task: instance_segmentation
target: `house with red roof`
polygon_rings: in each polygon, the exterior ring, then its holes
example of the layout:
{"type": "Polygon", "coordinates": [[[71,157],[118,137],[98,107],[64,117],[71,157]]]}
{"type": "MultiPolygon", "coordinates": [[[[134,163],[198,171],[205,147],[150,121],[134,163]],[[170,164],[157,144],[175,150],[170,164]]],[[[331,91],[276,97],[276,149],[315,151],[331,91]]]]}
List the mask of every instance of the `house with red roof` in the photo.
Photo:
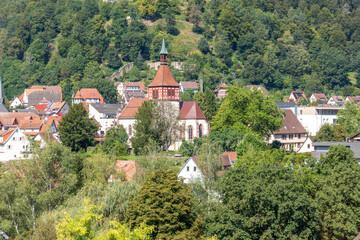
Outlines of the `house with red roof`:
{"type": "Polygon", "coordinates": [[[198,85],[196,81],[181,81],[180,84],[180,91],[183,93],[187,92],[191,92],[195,93],[199,91],[199,89],[198,85]]]}
{"type": "Polygon", "coordinates": [[[30,143],[28,139],[24,133],[19,129],[19,128],[15,127],[14,128],[10,128],[2,130],[0,130],[0,162],[5,162],[10,160],[25,159],[30,157],[29,151],[30,147],[30,143]]]}
{"type": "Polygon", "coordinates": [[[75,104],[83,103],[84,104],[103,103],[104,103],[103,97],[101,95],[96,88],[85,88],[80,90],[74,95],[73,102],[75,104]]]}
{"type": "Polygon", "coordinates": [[[209,134],[210,130],[210,126],[200,108],[195,101],[187,102],[180,102],[180,86],[173,77],[167,63],[167,51],[165,47],[165,43],[163,38],[162,47],[160,53],[160,60],[161,64],[153,81],[148,86],[148,98],[132,98],[120,114],[118,118],[118,123],[124,126],[129,136],[130,140],[134,135],[135,114],[137,113],[139,107],[146,101],[150,100],[170,102],[178,112],[180,128],[179,139],[169,147],[170,150],[178,150],[183,140],[190,141],[197,137],[198,138],[209,134]]]}
{"type": "Polygon", "coordinates": [[[327,104],[335,106],[344,106],[346,102],[345,101],[343,97],[341,96],[331,96],[328,102],[327,103],[327,104]]]}
{"type": "Polygon", "coordinates": [[[324,104],[326,104],[328,101],[328,99],[324,93],[312,93],[312,94],[309,99],[309,100],[311,103],[318,102],[324,104]]]}
{"type": "Polygon", "coordinates": [[[296,102],[300,102],[301,98],[302,99],[308,100],[306,96],[303,92],[299,92],[296,90],[295,90],[292,92],[291,93],[288,100],[289,102],[293,101],[296,102]]]}

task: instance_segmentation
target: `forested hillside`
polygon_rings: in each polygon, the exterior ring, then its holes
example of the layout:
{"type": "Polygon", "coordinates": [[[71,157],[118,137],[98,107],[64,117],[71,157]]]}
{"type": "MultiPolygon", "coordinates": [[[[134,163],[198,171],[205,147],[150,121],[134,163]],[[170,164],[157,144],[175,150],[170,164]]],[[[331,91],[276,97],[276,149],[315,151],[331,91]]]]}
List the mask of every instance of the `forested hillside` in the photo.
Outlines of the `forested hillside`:
{"type": "Polygon", "coordinates": [[[2,0],[0,4],[0,73],[3,78],[7,99],[20,94],[24,88],[36,84],[61,85],[66,99],[70,98],[73,91],[81,87],[97,87],[108,102],[114,102],[116,93],[112,82],[105,79],[127,62],[136,62],[137,67],[124,78],[128,80],[137,81],[153,78],[153,73],[143,70],[143,60],[156,61],[163,33],[166,39],[171,61],[185,61],[182,72],[173,71],[177,81],[203,78],[206,85],[213,88],[221,82],[244,85],[249,84],[261,84],[271,90],[288,90],[296,88],[303,90],[308,94],[315,91],[327,93],[333,91],[338,94],[350,95],[357,91],[354,87],[356,75],[360,70],[360,17],[359,2],[352,0],[346,1],[276,0],[188,0],[149,0],[104,2],[95,0],[2,0]]]}

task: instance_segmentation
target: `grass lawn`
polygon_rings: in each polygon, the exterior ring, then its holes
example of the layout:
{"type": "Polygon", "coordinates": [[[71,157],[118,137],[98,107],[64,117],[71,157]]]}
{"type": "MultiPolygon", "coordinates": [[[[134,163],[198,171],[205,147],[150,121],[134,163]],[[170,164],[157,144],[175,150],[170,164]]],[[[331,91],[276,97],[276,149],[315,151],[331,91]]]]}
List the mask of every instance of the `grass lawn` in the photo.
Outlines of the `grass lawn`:
{"type": "Polygon", "coordinates": [[[348,75],[348,77],[350,81],[353,85],[356,85],[357,81],[356,77],[356,73],[354,72],[349,72],[348,75]]]}

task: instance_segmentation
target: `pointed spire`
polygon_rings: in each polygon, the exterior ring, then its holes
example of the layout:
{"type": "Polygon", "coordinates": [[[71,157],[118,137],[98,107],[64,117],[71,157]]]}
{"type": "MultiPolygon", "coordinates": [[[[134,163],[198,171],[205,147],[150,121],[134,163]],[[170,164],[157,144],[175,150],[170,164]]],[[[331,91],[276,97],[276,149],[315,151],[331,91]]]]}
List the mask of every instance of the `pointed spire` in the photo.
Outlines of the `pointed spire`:
{"type": "Polygon", "coordinates": [[[168,53],[165,46],[165,40],[163,35],[162,47],[160,52],[160,56],[162,54],[168,54],[168,53]]]}
{"type": "Polygon", "coordinates": [[[0,76],[0,104],[5,104],[5,98],[3,90],[2,78],[0,76]]]}

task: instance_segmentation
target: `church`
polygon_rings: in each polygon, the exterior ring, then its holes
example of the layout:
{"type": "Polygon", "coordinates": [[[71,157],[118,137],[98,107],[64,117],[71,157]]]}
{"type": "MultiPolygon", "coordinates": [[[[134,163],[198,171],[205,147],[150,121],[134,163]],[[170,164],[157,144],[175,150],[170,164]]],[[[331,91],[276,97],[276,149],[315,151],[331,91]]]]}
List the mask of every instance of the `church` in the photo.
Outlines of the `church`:
{"type": "Polygon", "coordinates": [[[168,54],[165,44],[165,40],[163,38],[162,47],[160,53],[160,66],[153,81],[149,84],[147,89],[148,97],[146,98],[132,98],[128,104],[121,113],[118,118],[118,123],[124,126],[129,136],[130,142],[135,133],[133,129],[135,122],[135,114],[137,113],[137,109],[141,106],[144,101],[152,100],[159,101],[166,101],[171,103],[178,110],[179,122],[179,138],[170,146],[169,150],[179,150],[183,138],[187,141],[191,141],[196,137],[198,138],[206,135],[210,133],[210,125],[207,121],[205,116],[198,105],[195,101],[184,102],[180,101],[180,85],[175,80],[169,68],[167,60],[168,54]]]}

